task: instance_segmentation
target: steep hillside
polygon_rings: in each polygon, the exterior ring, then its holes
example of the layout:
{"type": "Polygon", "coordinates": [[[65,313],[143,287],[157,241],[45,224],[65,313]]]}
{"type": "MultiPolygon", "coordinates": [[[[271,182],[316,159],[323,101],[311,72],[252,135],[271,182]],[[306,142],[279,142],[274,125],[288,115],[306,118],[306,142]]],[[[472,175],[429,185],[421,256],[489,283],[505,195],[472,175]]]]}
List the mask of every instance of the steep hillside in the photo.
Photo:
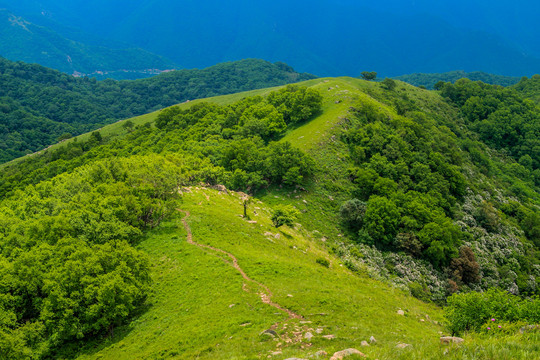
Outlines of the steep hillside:
{"type": "Polygon", "coordinates": [[[253,59],[221,64],[202,70],[198,69],[175,71],[148,79],[133,81],[95,81],[95,79],[77,78],[37,65],[11,62],[0,57],[0,163],[37,151],[60,140],[96,129],[115,121],[146,113],[187,100],[285,84],[308,79],[315,76],[296,73],[292,68],[283,63],[272,64],[265,61],[253,59]]]}
{"type": "Polygon", "coordinates": [[[505,152],[494,149],[467,117],[468,111],[451,96],[479,86],[478,96],[502,97],[497,110],[522,111],[533,117],[537,109],[510,90],[465,81],[447,85],[439,94],[393,80],[378,83],[349,78],[309,80],[301,84],[194,101],[113,125],[3,167],[0,180],[1,197],[0,270],[3,296],[0,311],[3,355],[63,358],[264,358],[307,358],[320,350],[329,353],[354,346],[371,358],[386,359],[493,358],[528,359],[538,357],[539,289],[539,194],[533,171],[505,152]],[[448,347],[440,345],[439,335],[462,334],[465,343],[448,347]],[[362,348],[360,344],[372,336],[377,340],[362,348]],[[473,292],[489,290],[481,299],[473,292]]]}
{"type": "MultiPolygon", "coordinates": [[[[0,9],[0,56],[15,61],[22,61],[30,63],[35,63],[67,73],[77,75],[101,72],[109,72],[123,74],[122,70],[128,71],[136,79],[139,72],[138,78],[148,77],[144,74],[152,69],[168,70],[178,68],[175,63],[160,56],[151,53],[142,49],[133,47],[115,48],[95,44],[89,44],[68,38],[46,27],[36,25],[19,16],[5,9],[0,9]]],[[[102,44],[107,41],[101,40],[102,44]]]]}

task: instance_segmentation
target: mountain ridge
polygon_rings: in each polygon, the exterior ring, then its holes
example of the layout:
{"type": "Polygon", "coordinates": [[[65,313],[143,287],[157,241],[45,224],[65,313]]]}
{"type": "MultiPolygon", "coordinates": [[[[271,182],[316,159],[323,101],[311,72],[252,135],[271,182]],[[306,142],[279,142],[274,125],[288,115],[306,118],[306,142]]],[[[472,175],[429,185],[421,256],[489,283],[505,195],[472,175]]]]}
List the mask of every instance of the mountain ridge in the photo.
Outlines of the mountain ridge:
{"type": "Polygon", "coordinates": [[[314,79],[298,84],[263,89],[182,103],[138,118],[121,121],[3,167],[0,176],[0,223],[6,225],[0,236],[0,269],[14,299],[5,301],[8,323],[0,325],[10,351],[31,351],[39,358],[44,350],[48,357],[85,359],[142,357],[227,359],[271,356],[280,359],[359,348],[370,358],[409,359],[469,358],[488,359],[505,355],[511,342],[513,359],[528,359],[537,356],[537,319],[538,265],[538,190],[535,157],[528,158],[500,148],[478,124],[489,125],[481,106],[489,106],[492,113],[520,112],[523,118],[534,118],[537,109],[512,88],[501,88],[463,79],[434,92],[391,79],[381,83],[346,77],[314,79]],[[306,319],[292,319],[267,304],[258,283],[272,291],[272,301],[306,319]],[[447,348],[440,344],[440,335],[464,332],[462,345],[447,348]],[[26,285],[42,289],[42,279],[47,281],[39,295],[43,302],[24,302],[26,285]],[[32,327],[22,325],[15,316],[23,311],[42,314],[31,319],[32,327]],[[98,295],[112,290],[123,296],[110,303],[98,295]],[[121,265],[96,267],[108,259],[123,259],[121,265]],[[73,314],[63,311],[66,302],[81,310],[73,314]],[[30,283],[23,278],[25,273],[37,273],[30,283]],[[234,268],[235,261],[253,283],[234,268]],[[177,208],[191,213],[189,218],[182,217],[177,208]],[[377,341],[360,348],[372,335],[377,341]],[[29,331],[37,342],[26,342],[29,331]],[[48,327],[40,327],[42,319],[48,319],[48,327]],[[83,276],[97,270],[96,276],[83,276]]]}
{"type": "Polygon", "coordinates": [[[483,72],[467,72],[460,70],[454,71],[443,73],[420,73],[401,75],[392,78],[394,79],[403,81],[415,86],[422,86],[432,90],[437,82],[441,81],[446,82],[454,82],[462,78],[467,78],[473,81],[481,81],[488,84],[506,86],[516,85],[522,79],[519,77],[513,77],[487,73],[483,72]]]}

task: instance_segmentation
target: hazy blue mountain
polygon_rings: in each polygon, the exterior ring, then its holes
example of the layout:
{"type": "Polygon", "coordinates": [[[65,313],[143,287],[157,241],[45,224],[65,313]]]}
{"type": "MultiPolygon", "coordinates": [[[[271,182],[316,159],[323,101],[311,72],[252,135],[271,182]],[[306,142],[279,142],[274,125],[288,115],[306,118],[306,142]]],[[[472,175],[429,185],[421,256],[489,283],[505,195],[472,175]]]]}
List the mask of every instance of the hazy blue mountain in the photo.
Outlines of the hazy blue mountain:
{"type": "MultiPolygon", "coordinates": [[[[137,78],[149,76],[156,73],[146,69],[172,69],[177,66],[171,61],[142,49],[133,47],[123,47],[111,48],[100,44],[97,39],[90,40],[92,36],[86,36],[89,41],[77,41],[67,37],[47,27],[37,25],[24,18],[4,9],[0,9],[0,55],[8,59],[32,63],[36,63],[71,74],[78,73],[92,75],[96,74],[102,77],[125,78],[137,78]],[[130,70],[126,74],[125,70],[130,70]]],[[[81,38],[85,37],[79,32],[81,38]]],[[[72,31],[74,36],[76,31],[72,31]]]]}
{"type": "Polygon", "coordinates": [[[16,8],[34,21],[40,21],[78,28],[88,33],[131,44],[164,56],[187,68],[208,66],[219,62],[251,57],[263,58],[272,61],[285,61],[300,70],[322,75],[356,75],[365,70],[374,70],[387,77],[416,72],[444,72],[462,69],[467,72],[478,71],[514,76],[531,75],[540,70],[540,47],[535,16],[540,10],[540,5],[531,1],[517,3],[506,1],[475,1],[473,5],[466,1],[384,0],[380,1],[326,0],[313,1],[309,3],[283,0],[255,2],[244,0],[225,2],[214,0],[187,1],[159,0],[84,1],[80,0],[21,0],[14,4],[0,0],[0,5],[16,8]]]}

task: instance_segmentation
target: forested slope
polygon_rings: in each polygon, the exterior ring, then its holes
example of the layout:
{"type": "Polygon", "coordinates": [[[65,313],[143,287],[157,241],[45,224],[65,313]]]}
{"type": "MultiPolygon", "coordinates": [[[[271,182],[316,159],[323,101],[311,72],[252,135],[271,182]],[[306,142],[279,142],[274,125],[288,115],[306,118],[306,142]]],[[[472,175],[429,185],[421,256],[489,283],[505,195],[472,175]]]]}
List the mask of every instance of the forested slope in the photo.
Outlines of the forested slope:
{"type": "Polygon", "coordinates": [[[533,75],[530,79],[524,78],[517,84],[513,87],[517,90],[525,97],[534,100],[538,104],[540,104],[540,75],[533,75]]]}
{"type": "Polygon", "coordinates": [[[520,78],[518,77],[505,76],[476,71],[477,72],[451,71],[453,72],[439,73],[419,73],[402,75],[392,78],[394,79],[406,82],[415,86],[423,86],[429,89],[433,89],[436,83],[440,81],[453,83],[462,78],[467,78],[473,81],[481,81],[487,84],[506,86],[514,85],[519,82],[520,78]]]}
{"type": "Polygon", "coordinates": [[[312,75],[296,73],[293,69],[282,63],[273,64],[260,60],[245,60],[217,65],[203,70],[181,70],[142,80],[126,81],[116,81],[112,80],[98,81],[86,78],[77,78],[34,64],[28,64],[0,59],[0,163],[37,151],[58,141],[59,137],[65,138],[87,132],[118,120],[146,113],[188,100],[290,83],[313,78],[312,75]]]}

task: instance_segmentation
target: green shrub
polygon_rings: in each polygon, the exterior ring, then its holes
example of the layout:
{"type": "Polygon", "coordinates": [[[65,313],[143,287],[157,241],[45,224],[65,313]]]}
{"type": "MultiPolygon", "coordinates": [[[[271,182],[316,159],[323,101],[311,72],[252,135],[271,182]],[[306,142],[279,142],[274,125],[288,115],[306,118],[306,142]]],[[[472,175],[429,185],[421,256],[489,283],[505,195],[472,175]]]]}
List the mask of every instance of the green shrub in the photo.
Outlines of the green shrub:
{"type": "Polygon", "coordinates": [[[317,263],[327,268],[329,268],[330,264],[330,263],[327,259],[323,258],[317,258],[316,260],[316,264],[317,263]]]}
{"type": "Polygon", "coordinates": [[[343,221],[349,228],[354,229],[360,229],[362,225],[362,221],[366,211],[366,203],[359,200],[355,198],[355,199],[348,200],[343,203],[340,208],[340,215],[343,221]]]}
{"type": "Polygon", "coordinates": [[[487,321],[500,321],[513,322],[522,321],[532,323],[536,323],[540,321],[540,298],[528,299],[522,299],[519,297],[498,289],[491,289],[483,293],[474,292],[463,294],[455,294],[448,298],[448,304],[445,309],[445,316],[449,330],[454,334],[458,334],[467,331],[478,331],[484,328],[487,321]]]}
{"type": "Polygon", "coordinates": [[[423,301],[428,302],[429,302],[431,297],[431,293],[427,287],[422,285],[417,282],[410,282],[408,285],[410,291],[412,296],[423,301]]]}
{"type": "Polygon", "coordinates": [[[281,206],[279,205],[275,207],[272,213],[271,218],[273,225],[277,228],[284,225],[292,226],[294,222],[299,214],[298,210],[291,205],[287,205],[281,206]]]}

